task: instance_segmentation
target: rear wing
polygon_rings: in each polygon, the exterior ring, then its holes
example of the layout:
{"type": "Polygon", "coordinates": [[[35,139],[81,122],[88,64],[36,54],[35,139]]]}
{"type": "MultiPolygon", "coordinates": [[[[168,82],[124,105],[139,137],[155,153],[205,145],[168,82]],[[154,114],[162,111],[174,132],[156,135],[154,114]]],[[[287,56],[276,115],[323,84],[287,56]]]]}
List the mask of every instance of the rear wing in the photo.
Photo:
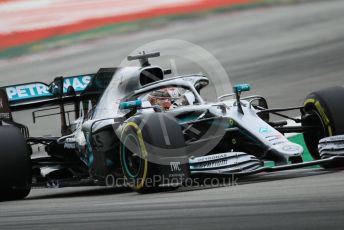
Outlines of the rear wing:
{"type": "MultiPolygon", "coordinates": [[[[38,107],[44,105],[51,105],[58,104],[61,100],[61,99],[52,94],[50,89],[54,83],[48,84],[41,82],[31,82],[22,84],[5,86],[0,88],[4,91],[7,97],[6,99],[11,110],[11,111],[15,111],[28,109],[38,107]]],[[[86,88],[91,81],[95,74],[85,74],[87,75],[72,76],[63,78],[63,93],[62,97],[67,96],[67,89],[71,86],[73,86],[76,95],[80,95],[86,88]]],[[[2,95],[2,100],[4,100],[2,95]]]]}
{"type": "MultiPolygon", "coordinates": [[[[66,119],[66,113],[69,121],[69,112],[75,112],[75,118],[79,117],[79,103],[87,103],[84,99],[91,103],[101,95],[107,87],[118,68],[100,68],[97,73],[66,77],[56,77],[52,83],[48,84],[41,82],[33,82],[15,85],[0,87],[0,126],[4,120],[4,122],[14,125],[21,129],[24,136],[29,137],[29,132],[26,126],[14,121],[11,112],[32,109],[43,106],[45,107],[58,105],[58,107],[37,110],[32,112],[34,123],[36,118],[60,114],[61,120],[61,134],[64,135],[70,132],[66,119]],[[36,115],[35,112],[42,112],[47,111],[60,108],[60,112],[41,115],[36,115]],[[74,103],[74,110],[68,111],[65,110],[65,103],[74,103]]],[[[90,106],[87,104],[86,109],[90,106]]]]}

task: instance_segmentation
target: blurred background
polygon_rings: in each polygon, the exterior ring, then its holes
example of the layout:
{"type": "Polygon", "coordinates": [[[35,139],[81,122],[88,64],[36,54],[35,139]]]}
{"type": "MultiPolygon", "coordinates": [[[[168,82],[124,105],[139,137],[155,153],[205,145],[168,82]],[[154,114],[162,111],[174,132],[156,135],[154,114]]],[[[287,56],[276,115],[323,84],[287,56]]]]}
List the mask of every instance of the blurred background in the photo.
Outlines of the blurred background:
{"type": "MultiPolygon", "coordinates": [[[[102,67],[112,67],[120,65],[127,55],[147,44],[165,39],[177,39],[185,41],[206,50],[224,69],[226,73],[224,77],[229,78],[231,83],[248,83],[252,85],[252,93],[266,96],[271,107],[300,105],[308,93],[323,87],[344,84],[344,1],[338,0],[165,0],[157,1],[139,0],[0,0],[0,85],[7,85],[32,81],[42,81],[50,84],[54,77],[93,73],[102,67]]],[[[175,74],[200,73],[212,75],[203,63],[190,63],[183,59],[186,49],[173,47],[180,54],[172,60],[158,59],[151,60],[153,64],[162,64],[164,68],[173,68],[175,74]]],[[[34,133],[49,132],[57,124],[52,124],[49,118],[42,118],[37,124],[46,128],[33,128],[34,133]]],[[[170,43],[158,48],[151,44],[147,51],[159,51],[164,55],[164,49],[171,49],[170,43]]],[[[29,113],[15,117],[32,126],[31,117],[29,113]]],[[[207,90],[203,96],[209,100],[213,99],[212,90],[207,90]]],[[[232,91],[229,84],[228,91],[232,91]]]]}
{"type": "MultiPolygon", "coordinates": [[[[304,98],[312,91],[335,85],[344,86],[344,0],[0,0],[0,86],[36,81],[50,83],[55,77],[94,73],[101,67],[114,67],[122,64],[127,55],[143,49],[147,52],[160,51],[163,57],[150,60],[154,64],[161,64],[163,68],[173,68],[173,75],[202,72],[207,75],[213,83],[212,87],[224,87],[231,91],[230,83],[248,83],[252,85],[252,94],[260,94],[267,98],[270,107],[302,106],[304,98]],[[193,46],[199,55],[193,60],[186,58],[190,51],[193,46]],[[171,41],[181,41],[191,44],[184,48],[171,41]],[[163,54],[174,53],[166,58],[163,54]]],[[[115,188],[90,188],[34,189],[28,199],[18,202],[8,202],[0,204],[0,229],[15,229],[142,229],[258,229],[343,229],[343,172],[315,169],[303,169],[253,176],[239,181],[240,186],[228,186],[211,189],[193,188],[164,193],[140,195],[115,188]]],[[[59,135],[59,117],[41,118],[33,125],[31,111],[13,114],[16,120],[28,125],[32,136],[41,135],[59,135]]],[[[214,91],[210,88],[201,95],[210,101],[214,95],[214,91]]],[[[302,137],[291,141],[302,143],[302,137]]]]}

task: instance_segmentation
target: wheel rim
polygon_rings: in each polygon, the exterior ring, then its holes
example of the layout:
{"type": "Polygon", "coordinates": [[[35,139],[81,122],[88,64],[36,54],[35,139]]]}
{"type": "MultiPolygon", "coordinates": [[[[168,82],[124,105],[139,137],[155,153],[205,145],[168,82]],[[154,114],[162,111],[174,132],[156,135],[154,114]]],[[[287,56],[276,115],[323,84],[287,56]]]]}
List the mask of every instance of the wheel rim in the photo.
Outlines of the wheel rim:
{"type": "Polygon", "coordinates": [[[318,137],[319,141],[320,139],[327,136],[328,134],[326,128],[326,126],[321,118],[321,117],[317,111],[316,110],[312,111],[313,116],[314,116],[313,120],[307,122],[310,123],[307,125],[313,125],[321,127],[320,129],[316,130],[315,134],[313,130],[313,133],[318,137]]]}
{"type": "Polygon", "coordinates": [[[317,147],[318,143],[320,139],[327,136],[327,132],[326,127],[319,114],[316,109],[312,110],[308,112],[313,116],[311,118],[303,121],[302,125],[319,126],[320,128],[316,130],[311,132],[307,132],[303,133],[304,139],[306,143],[307,147],[311,154],[314,159],[320,159],[319,153],[317,147]]]}
{"type": "Polygon", "coordinates": [[[126,173],[129,177],[133,178],[137,178],[139,175],[141,171],[142,167],[142,156],[140,147],[139,142],[136,136],[132,134],[128,134],[125,138],[123,142],[123,146],[121,154],[122,154],[123,163],[124,169],[126,173]]]}

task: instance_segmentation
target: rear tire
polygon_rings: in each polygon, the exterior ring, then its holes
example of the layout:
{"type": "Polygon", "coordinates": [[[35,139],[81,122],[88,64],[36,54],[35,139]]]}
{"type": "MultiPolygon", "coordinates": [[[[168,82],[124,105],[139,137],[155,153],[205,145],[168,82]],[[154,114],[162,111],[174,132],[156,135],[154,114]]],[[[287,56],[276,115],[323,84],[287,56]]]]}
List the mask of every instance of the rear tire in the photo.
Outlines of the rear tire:
{"type": "Polygon", "coordinates": [[[1,145],[0,154],[0,201],[9,200],[15,200],[24,198],[30,193],[31,187],[31,167],[30,152],[27,144],[22,134],[19,129],[13,126],[0,126],[0,147],[1,145]]]}
{"type": "MultiPolygon", "coordinates": [[[[315,125],[321,127],[321,128],[315,131],[304,132],[304,139],[307,147],[310,153],[314,159],[321,159],[318,150],[318,144],[320,139],[326,137],[336,135],[344,134],[344,108],[343,104],[344,96],[344,88],[337,86],[322,90],[316,91],[308,95],[304,103],[304,113],[302,119],[302,125],[306,126],[309,125],[315,125]]],[[[324,165],[325,168],[334,167],[334,165],[324,165]]]]}

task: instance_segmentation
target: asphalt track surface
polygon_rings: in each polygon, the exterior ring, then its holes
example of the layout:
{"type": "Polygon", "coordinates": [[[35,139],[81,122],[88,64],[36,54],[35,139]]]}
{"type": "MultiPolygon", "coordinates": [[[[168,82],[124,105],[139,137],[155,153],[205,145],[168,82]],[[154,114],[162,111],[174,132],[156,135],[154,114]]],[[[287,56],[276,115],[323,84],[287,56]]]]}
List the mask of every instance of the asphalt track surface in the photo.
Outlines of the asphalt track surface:
{"type": "MultiPolygon", "coordinates": [[[[312,3],[252,10],[175,22],[169,25],[160,26],[90,42],[75,48],[67,48],[41,56],[1,64],[0,75],[0,85],[36,80],[47,81],[55,76],[94,72],[101,66],[112,66],[121,61],[123,57],[142,44],[154,40],[166,38],[178,38],[200,45],[209,51],[219,60],[231,77],[231,83],[246,82],[253,84],[253,93],[265,95],[273,106],[299,105],[309,92],[324,87],[344,84],[344,1],[322,1],[312,3]]],[[[140,195],[123,189],[91,187],[51,189],[33,189],[27,200],[0,203],[0,229],[58,229],[244,229],[325,229],[344,229],[344,173],[339,171],[326,171],[318,169],[305,169],[257,176],[238,180],[236,186],[205,188],[183,188],[175,192],[140,195]]],[[[39,126],[32,126],[34,134],[45,134],[57,122],[48,119],[40,121],[39,126]]],[[[30,117],[26,115],[15,115],[18,119],[29,121],[30,117]]],[[[184,66],[186,72],[194,70],[184,66]]]]}

